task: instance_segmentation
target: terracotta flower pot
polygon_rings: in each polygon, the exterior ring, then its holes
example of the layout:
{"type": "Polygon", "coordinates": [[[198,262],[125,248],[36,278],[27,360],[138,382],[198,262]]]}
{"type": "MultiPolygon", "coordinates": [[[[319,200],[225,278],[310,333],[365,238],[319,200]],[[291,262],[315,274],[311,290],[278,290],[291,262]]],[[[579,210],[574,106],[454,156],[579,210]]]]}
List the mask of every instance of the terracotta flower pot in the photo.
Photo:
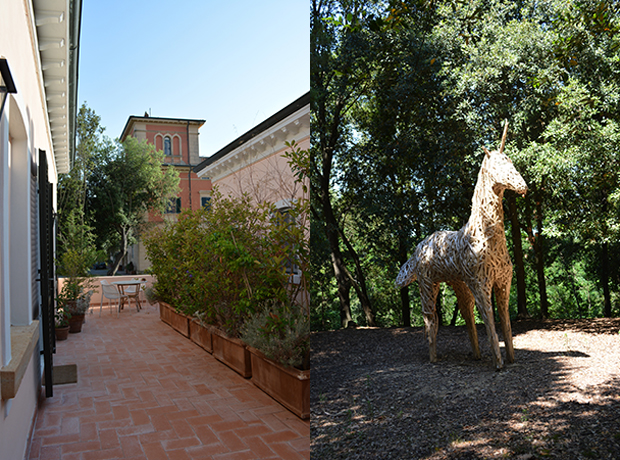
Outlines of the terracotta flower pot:
{"type": "Polygon", "coordinates": [[[79,315],[77,314],[73,314],[69,320],[69,332],[72,333],[77,333],[81,332],[85,316],[84,314],[79,315]]]}
{"type": "Polygon", "coordinates": [[[308,419],[310,415],[310,370],[302,371],[297,369],[285,367],[265,357],[263,353],[247,345],[247,347],[251,354],[252,376],[252,381],[256,386],[269,395],[289,410],[302,419],[308,419]]]}
{"type": "Polygon", "coordinates": [[[55,332],[57,342],[58,341],[66,340],[68,337],[70,326],[65,326],[61,327],[55,327],[55,332]]]}

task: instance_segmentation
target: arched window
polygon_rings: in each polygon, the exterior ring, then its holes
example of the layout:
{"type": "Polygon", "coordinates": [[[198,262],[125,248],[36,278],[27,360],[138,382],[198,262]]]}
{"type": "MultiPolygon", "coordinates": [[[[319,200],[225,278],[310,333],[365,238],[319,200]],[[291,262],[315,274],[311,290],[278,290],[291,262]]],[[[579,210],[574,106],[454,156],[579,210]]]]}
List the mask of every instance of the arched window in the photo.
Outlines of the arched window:
{"type": "Polygon", "coordinates": [[[173,154],[176,156],[181,156],[181,153],[180,140],[179,136],[174,136],[172,143],[173,150],[173,154]]]}
{"type": "Polygon", "coordinates": [[[171,140],[172,139],[168,136],[167,135],[164,139],[164,152],[166,156],[168,156],[172,155],[171,140]]]}

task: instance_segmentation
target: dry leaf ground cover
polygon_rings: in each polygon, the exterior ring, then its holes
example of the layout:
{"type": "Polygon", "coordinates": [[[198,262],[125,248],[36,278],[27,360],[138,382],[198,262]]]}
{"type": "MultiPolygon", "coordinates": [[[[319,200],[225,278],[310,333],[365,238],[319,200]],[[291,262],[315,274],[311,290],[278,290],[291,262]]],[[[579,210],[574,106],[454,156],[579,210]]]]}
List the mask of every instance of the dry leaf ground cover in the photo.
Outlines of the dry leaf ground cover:
{"type": "Polygon", "coordinates": [[[536,322],[513,322],[516,362],[498,373],[492,369],[491,357],[484,326],[477,326],[483,357],[481,361],[473,361],[467,332],[464,327],[442,327],[438,334],[438,363],[430,364],[423,328],[353,329],[314,333],[312,337],[311,450],[313,459],[485,459],[492,458],[541,459],[620,459],[620,319],[591,319],[536,322]]]}

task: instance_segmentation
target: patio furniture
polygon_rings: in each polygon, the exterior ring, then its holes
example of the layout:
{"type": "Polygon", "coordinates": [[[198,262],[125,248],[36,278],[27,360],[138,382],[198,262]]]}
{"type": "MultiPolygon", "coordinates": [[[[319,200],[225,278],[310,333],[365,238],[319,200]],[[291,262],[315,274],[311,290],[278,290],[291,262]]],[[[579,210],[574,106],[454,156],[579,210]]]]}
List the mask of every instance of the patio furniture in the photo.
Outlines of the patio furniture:
{"type": "MultiPolygon", "coordinates": [[[[142,283],[138,281],[139,284],[135,284],[132,282],[131,284],[125,285],[123,292],[127,295],[130,300],[132,297],[136,305],[137,311],[140,311],[141,307],[141,302],[140,297],[141,287],[142,283]]],[[[129,299],[128,303],[129,306],[129,299]]]]}
{"type": "Polygon", "coordinates": [[[121,300],[127,299],[129,297],[121,292],[117,286],[112,284],[105,280],[101,280],[102,292],[100,308],[100,317],[104,297],[108,299],[108,303],[111,307],[111,300],[118,300],[117,311],[117,318],[120,314],[121,304],[121,300]]]}
{"type": "MultiPolygon", "coordinates": [[[[111,283],[119,288],[121,294],[127,298],[129,305],[129,298],[134,298],[136,306],[138,312],[141,308],[139,296],[140,292],[141,281],[137,280],[122,280],[118,281],[115,281],[111,283]]],[[[120,309],[122,309],[124,301],[122,301],[120,309]]]]}

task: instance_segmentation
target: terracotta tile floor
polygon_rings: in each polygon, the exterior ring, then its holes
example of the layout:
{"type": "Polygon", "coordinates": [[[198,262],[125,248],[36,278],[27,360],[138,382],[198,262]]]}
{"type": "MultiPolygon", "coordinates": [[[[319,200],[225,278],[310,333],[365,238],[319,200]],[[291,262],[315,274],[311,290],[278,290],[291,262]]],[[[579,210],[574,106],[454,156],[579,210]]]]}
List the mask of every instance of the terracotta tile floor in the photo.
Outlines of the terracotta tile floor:
{"type": "Polygon", "coordinates": [[[168,460],[187,459],[299,459],[310,457],[309,423],[302,421],[242,377],[160,321],[157,306],[149,306],[138,313],[133,307],[122,310],[120,320],[104,309],[101,319],[97,308],[93,315],[88,315],[81,333],[69,334],[69,340],[58,342],[53,364],[78,364],[78,383],[54,386],[54,396],[41,402],[30,448],[30,459],[51,460],[130,459],[168,460]]]}

